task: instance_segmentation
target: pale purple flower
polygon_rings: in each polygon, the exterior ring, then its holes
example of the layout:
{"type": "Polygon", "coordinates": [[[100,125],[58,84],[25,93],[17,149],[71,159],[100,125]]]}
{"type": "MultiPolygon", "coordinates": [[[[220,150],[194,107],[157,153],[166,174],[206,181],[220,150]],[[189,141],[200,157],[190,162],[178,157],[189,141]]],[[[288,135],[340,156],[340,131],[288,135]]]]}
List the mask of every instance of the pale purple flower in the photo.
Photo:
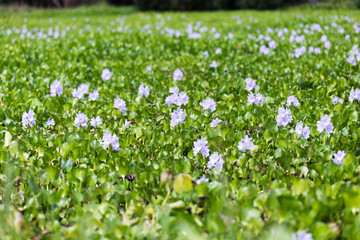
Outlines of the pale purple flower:
{"type": "Polygon", "coordinates": [[[148,97],[150,92],[150,88],[146,85],[145,87],[143,83],[139,86],[138,90],[138,94],[140,98],[143,96],[148,97]]]}
{"type": "Polygon", "coordinates": [[[259,93],[255,96],[252,92],[248,94],[248,100],[247,104],[248,106],[254,103],[255,105],[259,105],[260,103],[264,104],[265,103],[264,98],[265,97],[261,94],[259,93]]]}
{"type": "Polygon", "coordinates": [[[126,119],[123,125],[123,128],[126,128],[130,126],[130,121],[129,121],[126,119]]]}
{"type": "Polygon", "coordinates": [[[92,101],[94,101],[98,99],[99,97],[99,92],[96,90],[93,91],[93,92],[89,94],[89,99],[92,101]]]}
{"type": "Polygon", "coordinates": [[[300,105],[300,104],[297,98],[292,95],[288,97],[287,100],[287,106],[291,106],[292,103],[295,107],[299,107],[300,105]]]}
{"type": "Polygon", "coordinates": [[[310,135],[310,130],[308,126],[306,124],[304,128],[303,126],[303,122],[301,121],[298,123],[297,124],[295,128],[295,132],[297,133],[297,137],[300,138],[301,136],[305,139],[308,139],[310,135]]]}
{"type": "Polygon", "coordinates": [[[170,96],[166,97],[165,101],[168,106],[170,106],[172,104],[176,104],[177,102],[178,94],[176,93],[171,94],[170,96]]]}
{"type": "Polygon", "coordinates": [[[277,122],[277,126],[281,126],[281,125],[285,127],[288,124],[292,121],[292,117],[291,112],[289,109],[284,109],[286,108],[282,107],[278,109],[278,115],[276,120],[277,122]]]}
{"type": "Polygon", "coordinates": [[[273,40],[269,42],[269,48],[274,49],[276,48],[276,42],[273,40]]]}
{"type": "Polygon", "coordinates": [[[360,98],[360,89],[356,88],[354,92],[353,88],[350,93],[349,100],[351,102],[353,102],[354,99],[358,100],[359,102],[360,98]]]}
{"type": "Polygon", "coordinates": [[[211,98],[207,98],[207,99],[201,102],[200,101],[200,106],[205,110],[210,109],[211,111],[212,112],[216,110],[216,105],[215,101],[211,98]]]}
{"type": "Polygon", "coordinates": [[[51,84],[50,89],[50,93],[51,97],[55,97],[57,94],[57,96],[61,96],[61,95],[63,91],[63,89],[61,85],[61,82],[57,80],[56,80],[51,84]]]}
{"type": "Polygon", "coordinates": [[[106,82],[107,81],[111,78],[112,74],[108,68],[105,68],[102,72],[101,76],[102,80],[106,82]]]}
{"type": "Polygon", "coordinates": [[[177,93],[175,94],[179,93],[179,89],[176,85],[175,87],[171,87],[169,91],[171,93],[177,93]]]}
{"type": "Polygon", "coordinates": [[[113,150],[118,151],[120,149],[119,146],[119,140],[116,134],[111,135],[110,131],[107,131],[103,136],[102,140],[103,144],[103,148],[105,149],[109,147],[111,145],[113,150]]]}
{"type": "Polygon", "coordinates": [[[80,126],[84,127],[88,127],[87,120],[88,122],[88,119],[86,115],[80,111],[76,114],[76,115],[74,123],[74,124],[78,129],[80,126]]]}
{"type": "Polygon", "coordinates": [[[270,53],[270,48],[268,48],[264,45],[261,45],[259,49],[259,52],[265,55],[269,55],[270,53]]]}
{"type": "Polygon", "coordinates": [[[176,105],[180,106],[182,105],[186,105],[188,102],[189,98],[185,92],[180,92],[182,93],[179,93],[176,99],[176,105]]]}
{"type": "Polygon", "coordinates": [[[152,70],[152,68],[149,64],[146,68],[146,72],[147,70],[148,72],[152,70]]]}
{"type": "Polygon", "coordinates": [[[175,70],[173,76],[173,81],[181,81],[183,77],[183,71],[182,73],[181,68],[180,70],[179,68],[175,70]]]}
{"type": "Polygon", "coordinates": [[[171,123],[170,125],[174,127],[175,126],[176,126],[180,123],[184,123],[185,117],[186,116],[183,110],[179,107],[178,109],[173,111],[171,115],[171,123]]]}
{"type": "Polygon", "coordinates": [[[324,44],[324,46],[326,49],[330,49],[331,45],[330,41],[326,41],[324,44]]]}
{"type": "Polygon", "coordinates": [[[208,142],[207,141],[204,137],[202,137],[196,141],[194,141],[194,143],[193,152],[195,157],[198,153],[199,151],[205,157],[209,156],[209,151],[210,153],[209,147],[207,145],[208,142]]]}
{"type": "Polygon", "coordinates": [[[302,231],[299,232],[297,236],[296,233],[293,233],[292,236],[292,240],[313,240],[312,234],[310,233],[308,233],[302,230],[302,231]]]}
{"type": "Polygon", "coordinates": [[[321,53],[321,49],[317,47],[317,48],[314,49],[314,53],[316,54],[320,54],[321,53]]]}
{"type": "Polygon", "coordinates": [[[208,57],[209,55],[208,51],[204,51],[203,54],[205,57],[208,57]]]}
{"type": "Polygon", "coordinates": [[[215,52],[216,55],[221,54],[222,54],[222,52],[221,48],[217,48],[215,52]]]}
{"type": "Polygon", "coordinates": [[[206,182],[204,183],[209,182],[209,179],[204,176],[203,176],[197,180],[196,183],[198,185],[199,185],[203,182],[206,182]]]}
{"type": "Polygon", "coordinates": [[[28,126],[33,127],[36,123],[36,119],[34,118],[34,114],[35,114],[33,110],[31,109],[27,112],[25,111],[22,116],[22,124],[24,128],[27,128],[28,126]]]}
{"type": "Polygon", "coordinates": [[[209,161],[207,165],[207,168],[210,169],[214,167],[219,171],[221,171],[223,166],[224,161],[222,155],[217,152],[216,152],[212,154],[211,154],[209,158],[209,161]]]}
{"type": "Polygon", "coordinates": [[[89,94],[88,93],[89,86],[88,85],[83,83],[84,84],[81,84],[78,88],[73,90],[73,97],[80,99],[83,99],[85,94],[89,94]]]}
{"type": "Polygon", "coordinates": [[[331,122],[331,117],[327,115],[325,115],[322,119],[317,122],[317,129],[321,134],[325,129],[328,133],[329,134],[333,132],[333,124],[331,122]]]}
{"type": "Polygon", "coordinates": [[[247,137],[249,136],[247,135],[246,134],[244,138],[241,138],[241,140],[238,144],[238,149],[243,152],[247,151],[245,150],[247,149],[251,151],[253,151],[255,148],[255,146],[253,142],[251,137],[247,137]]]}
{"type": "Polygon", "coordinates": [[[214,60],[213,60],[210,65],[210,68],[217,68],[217,62],[214,60]]]}
{"type": "Polygon", "coordinates": [[[219,33],[215,33],[214,35],[214,39],[219,39],[221,36],[221,34],[219,33]]]}
{"type": "Polygon", "coordinates": [[[338,103],[343,104],[343,100],[340,98],[336,96],[335,95],[332,99],[333,106],[334,105],[336,105],[338,103]]]}
{"type": "Polygon", "coordinates": [[[333,162],[338,165],[340,166],[342,164],[343,160],[346,155],[345,151],[340,151],[340,150],[335,154],[334,155],[333,162]]]}
{"type": "Polygon", "coordinates": [[[228,33],[228,38],[231,39],[234,37],[233,33],[229,32],[231,33],[228,33]]]}
{"type": "Polygon", "coordinates": [[[46,127],[50,126],[54,126],[55,125],[55,121],[53,119],[49,119],[45,124],[46,127]]]}
{"type": "Polygon", "coordinates": [[[210,127],[216,127],[218,123],[222,122],[222,120],[221,120],[217,118],[215,119],[210,123],[210,127]]]}
{"type": "Polygon", "coordinates": [[[324,35],[321,37],[321,41],[325,43],[327,41],[327,37],[328,36],[324,35]]]}
{"type": "Polygon", "coordinates": [[[348,34],[345,35],[345,40],[350,40],[350,35],[348,34]]]}
{"type": "Polygon", "coordinates": [[[356,60],[354,56],[355,55],[351,55],[347,58],[347,62],[354,66],[356,65],[356,60]]]}
{"type": "Polygon", "coordinates": [[[254,80],[250,78],[246,78],[245,80],[246,86],[246,90],[248,91],[252,91],[256,86],[256,84],[255,80],[254,80]]]}
{"type": "Polygon", "coordinates": [[[116,108],[120,110],[123,114],[126,114],[126,105],[125,101],[118,97],[115,99],[114,100],[114,108],[116,108]]]}
{"type": "Polygon", "coordinates": [[[95,128],[101,125],[102,124],[102,120],[100,116],[98,116],[95,118],[93,117],[90,122],[91,126],[95,128]]]}

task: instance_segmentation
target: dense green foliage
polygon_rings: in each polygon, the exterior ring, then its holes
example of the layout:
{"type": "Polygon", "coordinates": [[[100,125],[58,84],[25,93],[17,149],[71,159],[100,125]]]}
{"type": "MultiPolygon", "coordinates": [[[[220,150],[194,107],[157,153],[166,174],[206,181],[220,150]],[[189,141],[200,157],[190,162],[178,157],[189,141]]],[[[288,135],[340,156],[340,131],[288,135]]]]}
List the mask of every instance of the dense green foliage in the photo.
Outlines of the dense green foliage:
{"type": "Polygon", "coordinates": [[[358,239],[360,235],[360,194],[359,157],[360,153],[359,104],[357,100],[349,102],[350,91],[360,86],[359,64],[353,66],[346,61],[353,52],[352,47],[358,43],[353,25],[360,20],[359,12],[266,12],[166,13],[161,14],[137,13],[125,16],[122,10],[92,8],[58,12],[36,12],[14,15],[10,13],[0,15],[0,90],[2,94],[0,112],[0,239],[28,239],[37,237],[45,239],[275,239],[291,239],[291,234],[304,230],[311,233],[314,239],[358,239]],[[188,94],[190,103],[181,107],[186,114],[185,122],[174,127],[170,126],[171,114],[178,107],[165,105],[165,98],[170,95],[169,88],[175,86],[188,94]],[[225,158],[221,173],[207,167],[209,158],[193,152],[194,141],[206,137],[211,153],[218,152],[225,158]],[[292,94],[301,102],[299,107],[290,106],[293,119],[286,127],[276,125],[278,110],[292,94]],[[265,104],[247,106],[246,77],[256,80],[255,92],[265,95],[265,104]],[[90,92],[97,89],[101,97],[95,101],[73,98],[72,91],[83,83],[89,84],[90,92]],[[103,124],[98,127],[75,127],[74,122],[78,110],[90,117],[101,116],[103,124]],[[305,35],[304,42],[288,41],[292,31],[308,29],[315,23],[319,23],[323,31],[305,35]],[[103,149],[102,138],[108,130],[119,138],[120,150],[103,149]],[[260,45],[268,45],[268,41],[249,38],[248,33],[257,38],[260,34],[271,37],[277,45],[267,56],[259,52],[260,45]],[[325,114],[329,115],[334,126],[333,133],[318,132],[316,124],[325,114]],[[294,128],[300,120],[309,125],[311,132],[310,139],[298,138],[294,128]],[[253,138],[255,150],[242,152],[236,147],[245,134],[253,138]],[[306,53],[296,58],[290,55],[303,45],[321,48],[321,54],[306,53]],[[25,129],[21,123],[23,114],[31,109],[35,112],[36,124],[25,129]],[[191,23],[194,31],[199,32],[198,21],[208,28],[199,39],[189,39],[186,30],[191,23]],[[63,93],[57,97],[50,97],[50,85],[57,79],[62,83],[63,93]],[[216,111],[203,110],[198,104],[210,96],[217,104],[216,111]],[[127,113],[123,114],[113,106],[115,97],[121,97],[127,104],[127,113]],[[138,88],[142,82],[150,87],[150,96],[138,98],[138,88]],[[347,154],[340,166],[333,163],[334,152],[344,150],[347,154]],[[173,73],[179,67],[184,73],[183,81],[173,82],[173,73]],[[106,67],[113,73],[111,79],[104,83],[101,74],[106,67]],[[20,37],[25,26],[35,37],[20,37]],[[321,36],[325,34],[332,45],[325,49],[321,36]],[[211,129],[209,123],[217,117],[223,121],[211,129]],[[343,104],[331,104],[335,95],[344,100],[343,104]],[[56,123],[54,127],[45,126],[46,121],[52,117],[56,123]],[[169,29],[179,30],[181,36],[169,35],[169,29]],[[197,185],[197,180],[204,175],[209,181],[197,185]],[[290,31],[283,38],[277,34],[286,28],[290,31]],[[222,36],[214,40],[213,27],[222,36]],[[126,120],[132,121],[129,127],[122,127],[126,120]],[[208,67],[214,59],[218,68],[208,67]],[[343,19],[351,14],[355,22],[343,19]],[[54,39],[57,26],[61,36],[54,39]],[[222,53],[215,55],[216,48],[221,48],[222,53]],[[345,35],[350,33],[350,39],[345,41],[345,35]],[[209,57],[204,56],[203,51],[208,51],[209,57]],[[231,31],[235,38],[227,37],[231,31]],[[338,32],[340,25],[344,34],[338,32]]]}

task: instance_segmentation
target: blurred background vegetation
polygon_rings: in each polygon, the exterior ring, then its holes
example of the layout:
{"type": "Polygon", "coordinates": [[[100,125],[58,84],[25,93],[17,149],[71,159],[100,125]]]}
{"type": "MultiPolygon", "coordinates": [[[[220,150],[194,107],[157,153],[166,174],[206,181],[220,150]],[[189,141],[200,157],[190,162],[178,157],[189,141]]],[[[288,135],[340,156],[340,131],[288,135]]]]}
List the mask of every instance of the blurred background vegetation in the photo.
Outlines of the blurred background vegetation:
{"type": "Polygon", "coordinates": [[[19,6],[27,6],[43,8],[66,8],[106,3],[106,4],[120,6],[134,6],[138,9],[144,11],[148,10],[167,11],[192,11],[215,10],[251,9],[257,9],[261,10],[285,8],[288,7],[305,8],[338,9],[340,8],[345,9],[349,9],[360,8],[360,0],[0,0],[0,4],[14,7],[19,6]]]}

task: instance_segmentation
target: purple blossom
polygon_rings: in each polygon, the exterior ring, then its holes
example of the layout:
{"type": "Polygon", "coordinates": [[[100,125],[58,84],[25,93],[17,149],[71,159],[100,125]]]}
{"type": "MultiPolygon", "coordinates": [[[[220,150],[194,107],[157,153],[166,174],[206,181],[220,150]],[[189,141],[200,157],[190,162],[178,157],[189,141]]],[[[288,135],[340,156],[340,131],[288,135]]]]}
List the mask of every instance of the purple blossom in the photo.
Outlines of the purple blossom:
{"type": "Polygon", "coordinates": [[[63,91],[63,89],[61,85],[61,82],[57,80],[56,80],[51,84],[50,89],[50,93],[51,97],[55,97],[57,94],[57,96],[61,96],[61,95],[63,91]]]}
{"type": "Polygon", "coordinates": [[[108,68],[105,68],[102,72],[101,76],[102,80],[106,82],[107,81],[111,78],[112,74],[108,68]]]}
{"type": "Polygon", "coordinates": [[[74,123],[77,128],[81,127],[80,126],[84,127],[88,127],[87,120],[88,122],[88,119],[86,115],[80,111],[76,114],[76,115],[74,123]]]}
{"type": "Polygon", "coordinates": [[[332,99],[333,106],[334,105],[336,105],[338,103],[343,104],[343,100],[340,98],[336,96],[335,95],[332,99]]]}
{"type": "Polygon", "coordinates": [[[288,97],[287,100],[287,105],[288,107],[291,106],[292,103],[295,107],[299,107],[300,105],[300,104],[297,98],[292,95],[288,97]]]}
{"type": "Polygon", "coordinates": [[[259,105],[260,103],[264,104],[265,103],[264,98],[265,97],[261,94],[259,93],[255,96],[252,92],[248,94],[248,100],[247,104],[248,106],[252,104],[259,105]]]}
{"type": "Polygon", "coordinates": [[[281,126],[281,125],[285,127],[288,124],[292,121],[292,117],[291,112],[289,109],[284,109],[286,108],[282,107],[278,109],[278,115],[276,120],[277,122],[277,126],[281,126]]]}
{"type": "Polygon", "coordinates": [[[317,122],[317,129],[321,134],[325,129],[328,133],[329,134],[333,132],[333,124],[331,122],[331,117],[327,115],[325,115],[322,119],[317,122]]]}
{"type": "Polygon", "coordinates": [[[22,116],[22,124],[24,128],[27,128],[28,126],[33,127],[36,123],[36,119],[34,118],[34,114],[35,114],[33,110],[31,109],[27,112],[25,111],[22,116]]]}
{"type": "Polygon", "coordinates": [[[245,81],[246,85],[246,89],[247,91],[251,91],[256,87],[256,83],[253,79],[249,78],[246,78],[245,81]]]}
{"type": "Polygon", "coordinates": [[[292,236],[292,240],[313,240],[312,234],[310,233],[308,233],[302,230],[302,231],[299,232],[297,236],[296,233],[293,233],[292,236]]]}
{"type": "Polygon", "coordinates": [[[308,139],[310,135],[310,130],[308,126],[306,124],[304,128],[303,126],[303,122],[301,121],[298,123],[297,124],[295,128],[295,132],[297,133],[297,137],[300,138],[301,136],[305,139],[308,139]]]}
{"type": "Polygon", "coordinates": [[[218,54],[222,54],[222,52],[221,48],[217,48],[215,51],[215,54],[218,55],[218,54]]]}
{"type": "Polygon", "coordinates": [[[219,171],[221,171],[223,166],[224,162],[223,158],[221,154],[218,154],[218,152],[214,152],[216,153],[211,154],[209,158],[209,161],[207,165],[207,168],[210,169],[214,167],[219,171]]]}
{"type": "Polygon", "coordinates": [[[131,122],[126,119],[122,127],[125,128],[129,127],[130,123],[131,122]]]}
{"type": "Polygon", "coordinates": [[[349,100],[351,102],[353,102],[354,99],[358,100],[359,102],[360,98],[360,89],[356,88],[354,92],[353,88],[350,93],[349,100]]]}
{"type": "Polygon", "coordinates": [[[202,137],[196,141],[194,141],[194,143],[193,152],[195,157],[198,153],[199,151],[205,157],[209,156],[209,151],[210,153],[209,147],[207,145],[208,142],[207,141],[204,137],[202,137]]]}
{"type": "Polygon", "coordinates": [[[208,51],[204,51],[203,54],[205,57],[208,57],[209,55],[208,51]]]}
{"type": "Polygon", "coordinates": [[[92,118],[90,121],[90,125],[95,128],[101,125],[102,124],[102,120],[100,116],[95,117],[97,118],[92,118]]]}
{"type": "Polygon", "coordinates": [[[214,59],[209,66],[211,67],[209,68],[217,68],[217,63],[214,59]]]}
{"type": "Polygon", "coordinates": [[[346,155],[345,151],[340,151],[340,150],[335,154],[334,155],[333,162],[338,165],[340,166],[342,164],[343,160],[346,155]]]}
{"type": "Polygon", "coordinates": [[[88,93],[89,86],[88,85],[83,83],[84,84],[82,84],[76,89],[74,89],[72,93],[74,98],[83,99],[85,94],[89,94],[88,93]]]}
{"type": "Polygon", "coordinates": [[[181,81],[183,77],[183,71],[182,73],[181,68],[180,70],[179,68],[175,70],[173,76],[173,81],[181,81]]]}
{"type": "Polygon", "coordinates": [[[103,136],[102,140],[103,144],[103,148],[105,149],[109,147],[111,145],[113,150],[118,151],[120,149],[119,146],[119,140],[116,134],[111,135],[110,131],[107,131],[103,136]]]}
{"type": "Polygon", "coordinates": [[[181,94],[180,92],[176,99],[176,105],[180,106],[182,105],[186,105],[188,102],[189,98],[185,92],[181,92],[181,94]]]}
{"type": "Polygon", "coordinates": [[[149,64],[146,68],[146,72],[147,70],[148,72],[152,70],[152,68],[149,64]]]}
{"type": "Polygon", "coordinates": [[[198,185],[199,185],[203,182],[209,182],[209,179],[204,176],[203,176],[197,180],[196,183],[198,185]]]}
{"type": "Polygon", "coordinates": [[[50,126],[54,126],[55,125],[55,121],[53,119],[49,119],[45,124],[46,127],[50,126]]]}
{"type": "Polygon", "coordinates": [[[212,112],[216,110],[216,105],[215,101],[211,98],[207,98],[207,99],[201,102],[200,105],[204,110],[210,109],[211,111],[212,112]]]}
{"type": "Polygon", "coordinates": [[[347,62],[354,66],[356,65],[356,60],[354,56],[355,55],[351,55],[347,58],[347,62]]]}
{"type": "Polygon", "coordinates": [[[114,100],[114,108],[116,108],[120,110],[123,114],[126,114],[126,105],[125,101],[118,97],[115,99],[114,100]]]}
{"type": "Polygon", "coordinates": [[[96,90],[93,91],[93,92],[89,94],[89,99],[92,101],[94,101],[98,99],[99,97],[99,92],[96,90]]]}
{"type": "Polygon", "coordinates": [[[176,126],[180,123],[184,123],[185,117],[186,116],[183,110],[179,107],[178,109],[173,111],[171,115],[171,123],[170,125],[174,127],[175,126],[176,126]]]}
{"type": "Polygon", "coordinates": [[[249,136],[247,135],[246,134],[244,138],[241,138],[241,140],[238,144],[238,149],[243,152],[247,151],[245,150],[247,149],[251,151],[253,151],[255,148],[255,146],[253,142],[251,137],[247,137],[249,136]]]}
{"type": "Polygon", "coordinates": [[[138,93],[139,97],[141,98],[143,96],[148,97],[150,92],[150,88],[146,85],[145,87],[143,83],[139,86],[138,93]]]}
{"type": "Polygon", "coordinates": [[[215,119],[210,123],[210,127],[216,127],[218,123],[222,122],[222,120],[221,120],[217,118],[215,119]]]}

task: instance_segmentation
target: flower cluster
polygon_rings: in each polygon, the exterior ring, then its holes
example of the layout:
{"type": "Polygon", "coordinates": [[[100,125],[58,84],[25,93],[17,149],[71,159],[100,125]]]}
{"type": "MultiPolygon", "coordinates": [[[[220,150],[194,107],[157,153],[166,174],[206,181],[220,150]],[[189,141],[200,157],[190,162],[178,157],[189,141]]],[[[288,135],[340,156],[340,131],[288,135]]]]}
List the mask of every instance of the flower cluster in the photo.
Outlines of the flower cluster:
{"type": "Polygon", "coordinates": [[[195,157],[198,153],[199,151],[205,157],[209,156],[210,151],[208,145],[207,147],[208,142],[205,137],[201,137],[201,138],[195,141],[194,142],[193,152],[195,157]]]}
{"type": "Polygon", "coordinates": [[[143,83],[139,86],[138,93],[139,97],[141,98],[143,96],[148,97],[150,92],[150,88],[146,85],[145,87],[143,83]]]}
{"type": "Polygon", "coordinates": [[[325,115],[321,120],[317,121],[317,129],[321,134],[325,129],[328,134],[329,134],[333,132],[333,128],[334,128],[332,123],[331,121],[331,117],[327,115],[325,115]]]}
{"type": "Polygon", "coordinates": [[[97,118],[92,117],[94,118],[91,118],[90,123],[91,126],[95,128],[101,125],[102,124],[102,120],[100,116],[95,117],[97,118]]]}
{"type": "Polygon", "coordinates": [[[74,121],[74,125],[78,128],[81,126],[82,127],[88,127],[87,120],[88,122],[88,119],[86,115],[80,111],[78,112],[77,113],[74,121]]]}
{"type": "Polygon", "coordinates": [[[57,94],[57,96],[61,96],[61,95],[63,91],[63,89],[61,85],[61,82],[57,80],[56,80],[51,84],[50,89],[50,93],[51,97],[55,97],[57,94]]]}
{"type": "Polygon", "coordinates": [[[334,155],[333,162],[338,165],[341,165],[343,161],[343,160],[346,155],[345,151],[340,151],[340,150],[335,154],[334,155]]]}
{"type": "Polygon", "coordinates": [[[223,121],[221,120],[217,118],[215,119],[210,123],[210,127],[212,127],[212,128],[217,126],[218,122],[219,123],[223,121]]]}
{"type": "Polygon", "coordinates": [[[210,169],[214,167],[219,171],[221,171],[223,166],[224,162],[223,158],[221,154],[218,154],[218,152],[214,152],[216,153],[211,154],[209,158],[208,165],[207,163],[207,168],[210,169]]]}
{"type": "Polygon", "coordinates": [[[173,76],[173,81],[181,81],[183,77],[184,76],[182,70],[181,72],[181,68],[180,70],[179,68],[175,70],[173,76]]]}
{"type": "Polygon", "coordinates": [[[288,97],[287,100],[287,105],[288,107],[291,106],[292,103],[295,107],[299,107],[300,105],[300,104],[297,98],[292,95],[288,97]]]}
{"type": "Polygon", "coordinates": [[[277,126],[281,126],[281,125],[285,127],[291,122],[293,118],[292,119],[291,111],[289,109],[282,107],[278,109],[278,115],[276,119],[277,123],[277,126]]]}
{"type": "Polygon", "coordinates": [[[359,102],[360,98],[360,89],[356,88],[354,92],[353,88],[350,93],[349,100],[351,102],[353,102],[354,99],[358,100],[359,102]]]}
{"type": "Polygon", "coordinates": [[[260,103],[265,104],[264,96],[262,94],[258,93],[257,92],[256,97],[252,92],[248,94],[248,100],[247,104],[248,106],[252,104],[259,105],[260,103]]]}
{"type": "Polygon", "coordinates": [[[83,99],[85,94],[88,94],[89,88],[89,86],[88,85],[83,83],[84,84],[81,84],[78,88],[73,90],[72,94],[74,98],[83,99]]]}
{"type": "Polygon", "coordinates": [[[111,145],[113,150],[118,151],[120,148],[119,140],[115,133],[112,136],[110,131],[107,131],[103,136],[102,140],[103,144],[103,148],[105,149],[109,147],[111,145]]]}
{"type": "Polygon", "coordinates": [[[27,128],[28,126],[33,127],[36,123],[36,119],[34,118],[34,114],[35,114],[33,110],[31,108],[28,112],[24,112],[22,116],[22,124],[24,128],[27,128]]]}
{"type": "Polygon", "coordinates": [[[300,138],[301,136],[305,139],[308,139],[310,135],[310,129],[306,124],[304,128],[303,126],[303,122],[301,121],[298,123],[297,124],[295,128],[295,132],[297,133],[297,137],[300,138]]]}
{"type": "Polygon", "coordinates": [[[189,98],[185,92],[180,92],[179,94],[179,89],[176,85],[175,87],[171,87],[169,92],[172,93],[172,94],[165,99],[166,104],[169,106],[173,104],[175,104],[178,106],[186,105],[188,102],[189,98]]]}
{"type": "Polygon", "coordinates": [[[178,108],[178,109],[173,111],[171,115],[171,123],[170,125],[174,127],[175,126],[176,126],[180,123],[184,123],[185,117],[186,116],[183,110],[179,107],[178,108]]]}
{"type": "Polygon", "coordinates": [[[120,110],[123,114],[127,114],[126,113],[127,110],[125,101],[118,97],[115,99],[114,100],[114,108],[116,108],[120,110]]]}
{"type": "Polygon", "coordinates": [[[216,105],[215,101],[211,98],[207,98],[207,99],[201,102],[200,101],[200,106],[205,110],[206,110],[210,109],[212,113],[213,112],[216,110],[216,105]]]}
{"type": "Polygon", "coordinates": [[[102,80],[106,82],[106,81],[110,80],[110,79],[112,75],[112,74],[108,68],[105,68],[102,72],[101,76],[102,80]]]}
{"type": "Polygon", "coordinates": [[[255,146],[253,142],[251,137],[247,137],[249,136],[247,135],[246,134],[244,138],[241,138],[241,140],[238,144],[238,149],[243,152],[245,152],[247,150],[253,151],[255,148],[255,146]]]}

